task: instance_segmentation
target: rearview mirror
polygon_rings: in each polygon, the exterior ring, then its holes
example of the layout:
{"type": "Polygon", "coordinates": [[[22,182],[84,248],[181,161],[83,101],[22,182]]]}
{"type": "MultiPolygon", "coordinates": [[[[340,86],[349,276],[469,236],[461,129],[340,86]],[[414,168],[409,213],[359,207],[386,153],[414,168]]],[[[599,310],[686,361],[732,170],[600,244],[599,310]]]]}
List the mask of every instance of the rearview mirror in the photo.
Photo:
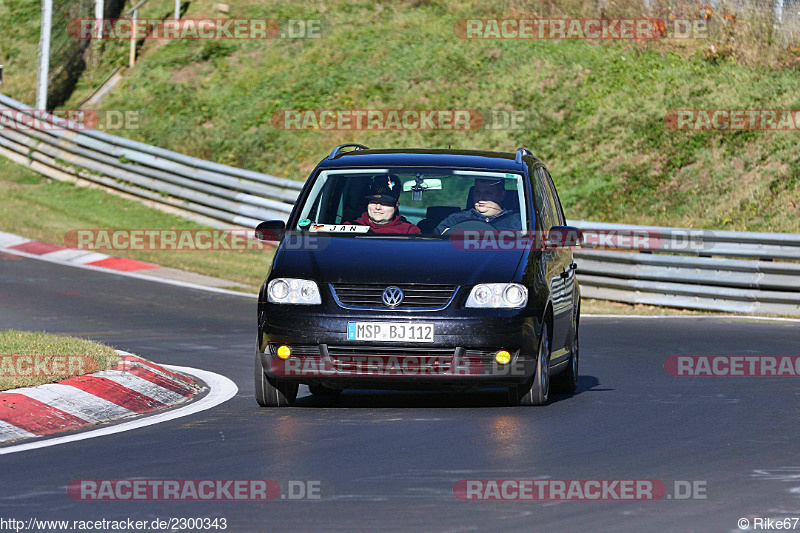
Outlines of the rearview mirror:
{"type": "Polygon", "coordinates": [[[278,242],[283,239],[286,227],[284,221],[280,220],[275,220],[271,221],[266,221],[262,222],[256,227],[255,236],[259,240],[267,242],[278,242]]]}
{"type": "MultiPolygon", "coordinates": [[[[421,187],[425,190],[441,190],[442,186],[441,179],[434,179],[428,178],[422,180],[421,187]]],[[[416,184],[416,180],[406,180],[403,185],[403,191],[405,192],[412,191],[416,184]]]]}

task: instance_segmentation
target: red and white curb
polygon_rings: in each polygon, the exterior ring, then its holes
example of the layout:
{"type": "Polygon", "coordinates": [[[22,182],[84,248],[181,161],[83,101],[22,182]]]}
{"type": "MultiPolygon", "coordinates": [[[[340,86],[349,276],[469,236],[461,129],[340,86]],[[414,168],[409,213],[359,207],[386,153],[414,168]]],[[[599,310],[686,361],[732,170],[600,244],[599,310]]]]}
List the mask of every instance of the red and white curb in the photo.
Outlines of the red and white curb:
{"type": "MultiPolygon", "coordinates": [[[[126,352],[117,351],[122,356],[119,364],[106,370],[87,375],[74,377],[55,383],[0,392],[0,444],[5,444],[14,440],[45,436],[117,420],[174,406],[187,402],[208,389],[188,376],[161,365],[156,364],[126,352]]],[[[0,453],[5,453],[8,448],[0,448],[0,453]]]]}
{"type": "Polygon", "coordinates": [[[113,257],[97,252],[70,248],[63,246],[45,243],[4,232],[0,232],[0,249],[4,249],[16,251],[69,263],[81,265],[87,265],[111,270],[126,272],[161,268],[157,265],[130,259],[113,257]]]}

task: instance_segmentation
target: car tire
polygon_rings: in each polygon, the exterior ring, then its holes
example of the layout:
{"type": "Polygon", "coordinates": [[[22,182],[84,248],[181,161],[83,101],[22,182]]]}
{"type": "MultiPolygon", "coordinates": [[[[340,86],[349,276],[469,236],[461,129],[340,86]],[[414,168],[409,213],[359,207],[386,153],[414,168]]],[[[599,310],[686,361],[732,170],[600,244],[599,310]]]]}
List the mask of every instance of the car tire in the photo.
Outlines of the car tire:
{"type": "Polygon", "coordinates": [[[557,375],[553,377],[552,384],[554,390],[561,393],[573,393],[577,390],[579,365],[579,336],[577,322],[576,323],[571,348],[571,353],[567,368],[557,375]]]}
{"type": "Polygon", "coordinates": [[[540,338],[536,364],[536,371],[530,380],[523,385],[512,386],[509,390],[510,400],[512,405],[530,406],[542,406],[547,404],[549,396],[550,380],[550,371],[549,367],[550,357],[550,329],[546,322],[543,327],[542,334],[540,338]]]}
{"type": "Polygon", "coordinates": [[[342,389],[335,388],[320,384],[307,385],[312,395],[319,396],[329,396],[338,395],[342,393],[342,389]]]}
{"type": "Polygon", "coordinates": [[[293,405],[296,399],[298,388],[298,384],[285,382],[268,377],[261,366],[260,355],[256,352],[255,361],[255,395],[257,403],[263,407],[288,407],[293,405]]]}

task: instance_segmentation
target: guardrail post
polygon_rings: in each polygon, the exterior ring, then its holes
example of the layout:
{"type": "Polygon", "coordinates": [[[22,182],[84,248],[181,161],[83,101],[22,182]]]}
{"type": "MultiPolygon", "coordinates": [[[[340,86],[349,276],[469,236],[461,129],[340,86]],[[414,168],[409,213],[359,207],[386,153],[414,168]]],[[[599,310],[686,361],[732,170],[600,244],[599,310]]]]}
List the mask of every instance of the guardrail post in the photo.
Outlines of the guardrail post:
{"type": "Polygon", "coordinates": [[[95,23],[97,24],[97,28],[96,39],[102,39],[102,31],[103,25],[102,20],[104,17],[104,0],[95,0],[94,12],[95,18],[95,23]]]}
{"type": "Polygon", "coordinates": [[[136,42],[136,25],[138,10],[134,10],[132,15],[131,36],[130,46],[129,63],[129,67],[133,68],[135,64],[136,42]]]}
{"type": "Polygon", "coordinates": [[[42,110],[47,108],[47,99],[49,68],[49,63],[52,17],[52,0],[42,0],[42,14],[38,55],[37,89],[36,100],[36,108],[42,110]]]}

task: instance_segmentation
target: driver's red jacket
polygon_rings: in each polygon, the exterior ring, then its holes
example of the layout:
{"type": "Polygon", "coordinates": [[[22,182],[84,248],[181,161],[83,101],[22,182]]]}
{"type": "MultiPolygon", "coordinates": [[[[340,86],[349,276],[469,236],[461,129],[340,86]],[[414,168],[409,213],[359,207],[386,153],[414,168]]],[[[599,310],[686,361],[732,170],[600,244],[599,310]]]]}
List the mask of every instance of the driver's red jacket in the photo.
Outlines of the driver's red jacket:
{"type": "Polygon", "coordinates": [[[421,230],[415,225],[407,221],[404,217],[397,215],[387,223],[381,225],[375,224],[369,220],[368,212],[364,212],[361,217],[354,222],[345,222],[345,224],[368,225],[374,233],[395,234],[420,234],[421,230]]]}

